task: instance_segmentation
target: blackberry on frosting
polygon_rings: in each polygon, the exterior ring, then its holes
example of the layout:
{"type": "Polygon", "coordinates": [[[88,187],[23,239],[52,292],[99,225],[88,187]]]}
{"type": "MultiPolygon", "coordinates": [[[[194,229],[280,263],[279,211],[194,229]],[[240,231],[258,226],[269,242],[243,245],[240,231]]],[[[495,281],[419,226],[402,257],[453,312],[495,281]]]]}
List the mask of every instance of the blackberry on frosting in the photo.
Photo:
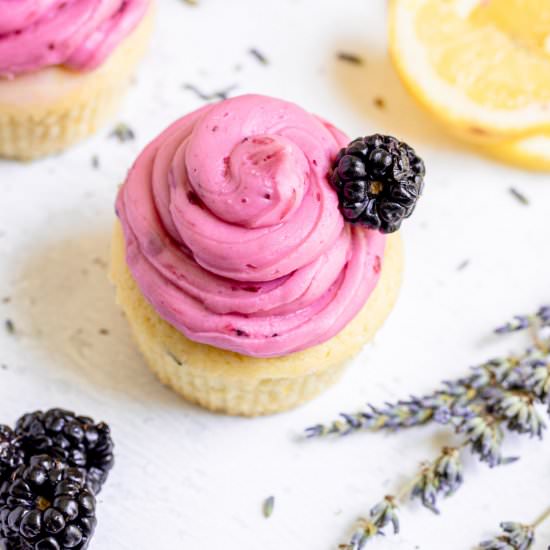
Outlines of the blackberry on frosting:
{"type": "Polygon", "coordinates": [[[357,138],[339,152],[333,166],[331,181],[337,191],[343,216],[349,222],[362,225],[386,233],[392,233],[399,229],[404,219],[410,217],[423,190],[425,170],[424,163],[410,146],[390,136],[376,134],[370,136],[357,138]]]}

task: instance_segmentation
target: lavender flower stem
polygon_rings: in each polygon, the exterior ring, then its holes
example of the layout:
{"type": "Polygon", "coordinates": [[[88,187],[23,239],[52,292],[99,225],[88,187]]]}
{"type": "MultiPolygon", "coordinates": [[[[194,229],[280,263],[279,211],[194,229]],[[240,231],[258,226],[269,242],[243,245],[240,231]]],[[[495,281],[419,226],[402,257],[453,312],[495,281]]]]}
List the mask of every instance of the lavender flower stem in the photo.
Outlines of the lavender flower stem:
{"type": "Polygon", "coordinates": [[[342,413],[339,418],[327,424],[318,424],[306,429],[306,437],[311,438],[331,435],[342,436],[361,431],[397,430],[427,424],[434,421],[445,425],[450,423],[456,417],[460,418],[479,400],[483,401],[481,395],[486,388],[505,382],[518,366],[527,363],[546,359],[550,351],[536,347],[530,347],[521,355],[511,355],[504,358],[495,359],[473,368],[470,376],[452,381],[445,382],[443,388],[422,397],[413,397],[409,399],[387,404],[383,407],[375,407],[370,404],[369,409],[355,413],[342,413]]]}
{"type": "Polygon", "coordinates": [[[550,506],[546,511],[539,516],[532,524],[533,529],[537,528],[550,519],[550,506]]]}

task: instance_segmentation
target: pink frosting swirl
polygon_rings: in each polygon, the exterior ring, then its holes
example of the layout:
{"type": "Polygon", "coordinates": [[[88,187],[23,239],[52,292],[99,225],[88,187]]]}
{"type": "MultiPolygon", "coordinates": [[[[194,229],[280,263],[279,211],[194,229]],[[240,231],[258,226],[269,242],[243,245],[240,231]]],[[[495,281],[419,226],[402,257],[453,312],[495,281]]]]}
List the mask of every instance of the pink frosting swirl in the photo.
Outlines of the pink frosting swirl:
{"type": "Polygon", "coordinates": [[[0,0],[0,76],[9,77],[23,73],[36,71],[49,66],[63,65],[73,70],[90,70],[99,66],[115,48],[134,28],[145,14],[150,0],[0,0]]]}
{"type": "Polygon", "coordinates": [[[334,127],[291,103],[257,95],[248,95],[209,105],[180,119],[151,143],[138,158],[118,196],[117,209],[126,240],[128,266],[142,293],[162,317],[190,339],[250,356],[266,357],[279,356],[310,347],[334,337],[361,309],[378,281],[386,238],[381,233],[343,223],[336,196],[327,179],[331,161],[349,140],[334,127]]]}

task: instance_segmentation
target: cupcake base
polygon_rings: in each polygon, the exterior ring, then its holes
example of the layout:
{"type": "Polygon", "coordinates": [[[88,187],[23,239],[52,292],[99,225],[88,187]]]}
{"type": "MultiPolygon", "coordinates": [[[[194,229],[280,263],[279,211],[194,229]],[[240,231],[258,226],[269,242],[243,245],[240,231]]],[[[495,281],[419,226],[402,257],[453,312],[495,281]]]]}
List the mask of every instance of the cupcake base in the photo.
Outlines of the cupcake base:
{"type": "Polygon", "coordinates": [[[90,72],[78,72],[59,67],[50,67],[31,74],[18,76],[11,80],[0,79],[0,157],[21,160],[30,160],[62,151],[71,145],[92,134],[115,112],[137,66],[146,51],[153,25],[154,15],[154,6],[152,1],[148,12],[133,31],[98,69],[90,72]]]}
{"type": "Polygon", "coordinates": [[[113,237],[111,264],[111,278],[117,289],[117,301],[125,313],[138,346],[150,367],[160,380],[188,400],[210,410],[234,415],[253,416],[277,413],[297,406],[313,398],[338,381],[348,361],[356,355],[367,342],[371,340],[392,309],[399,291],[403,262],[402,244],[398,233],[388,238],[380,281],[361,312],[338,335],[326,342],[306,350],[275,358],[255,358],[224,350],[189,340],[159,316],[141,293],[126,264],[124,236],[120,225],[117,221],[113,237]]]}

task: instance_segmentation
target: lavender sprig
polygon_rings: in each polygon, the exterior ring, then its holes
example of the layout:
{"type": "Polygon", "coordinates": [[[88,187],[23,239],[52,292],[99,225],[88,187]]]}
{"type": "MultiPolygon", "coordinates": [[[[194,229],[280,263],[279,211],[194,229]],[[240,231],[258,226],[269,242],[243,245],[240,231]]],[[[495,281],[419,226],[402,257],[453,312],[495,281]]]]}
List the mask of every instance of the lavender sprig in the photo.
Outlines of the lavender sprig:
{"type": "MultiPolygon", "coordinates": [[[[389,403],[380,408],[369,405],[367,410],[354,413],[341,413],[339,418],[328,424],[317,424],[306,429],[306,437],[311,438],[331,435],[342,436],[361,431],[395,430],[423,425],[433,421],[443,424],[451,422],[454,417],[460,418],[467,414],[469,406],[479,400],[482,391],[496,382],[501,383],[510,378],[520,365],[529,364],[545,356],[543,351],[535,347],[529,347],[522,356],[513,355],[488,361],[471,369],[471,376],[443,382],[443,388],[422,397],[412,397],[407,400],[401,400],[394,404],[389,403]]],[[[550,388],[550,371],[546,380],[542,382],[548,396],[550,388]]],[[[539,372],[537,382],[541,384],[539,372]]]]}
{"type": "MultiPolygon", "coordinates": [[[[332,434],[344,435],[361,430],[374,431],[383,429],[394,430],[435,422],[451,427],[462,440],[458,447],[445,447],[433,462],[424,464],[416,477],[396,497],[387,497],[371,510],[369,518],[360,522],[349,543],[339,547],[346,550],[361,550],[391,522],[394,528],[398,533],[397,502],[406,497],[420,500],[423,506],[435,513],[439,513],[438,500],[451,495],[461,487],[464,481],[461,451],[467,449],[482,462],[494,467],[514,462],[518,457],[503,457],[502,447],[507,431],[542,439],[546,425],[536,406],[540,404],[546,405],[550,415],[550,343],[541,339],[540,327],[550,327],[550,306],[544,306],[533,316],[517,316],[514,321],[497,330],[500,334],[531,328],[534,343],[521,354],[491,360],[472,369],[469,376],[444,383],[442,388],[421,398],[415,397],[379,408],[369,405],[368,409],[355,414],[342,414],[340,418],[327,425],[320,424],[305,430],[309,438],[332,434]]],[[[533,544],[535,527],[550,516],[550,510],[531,526],[509,522],[502,524],[504,533],[480,546],[484,550],[527,550],[533,544]]]]}

